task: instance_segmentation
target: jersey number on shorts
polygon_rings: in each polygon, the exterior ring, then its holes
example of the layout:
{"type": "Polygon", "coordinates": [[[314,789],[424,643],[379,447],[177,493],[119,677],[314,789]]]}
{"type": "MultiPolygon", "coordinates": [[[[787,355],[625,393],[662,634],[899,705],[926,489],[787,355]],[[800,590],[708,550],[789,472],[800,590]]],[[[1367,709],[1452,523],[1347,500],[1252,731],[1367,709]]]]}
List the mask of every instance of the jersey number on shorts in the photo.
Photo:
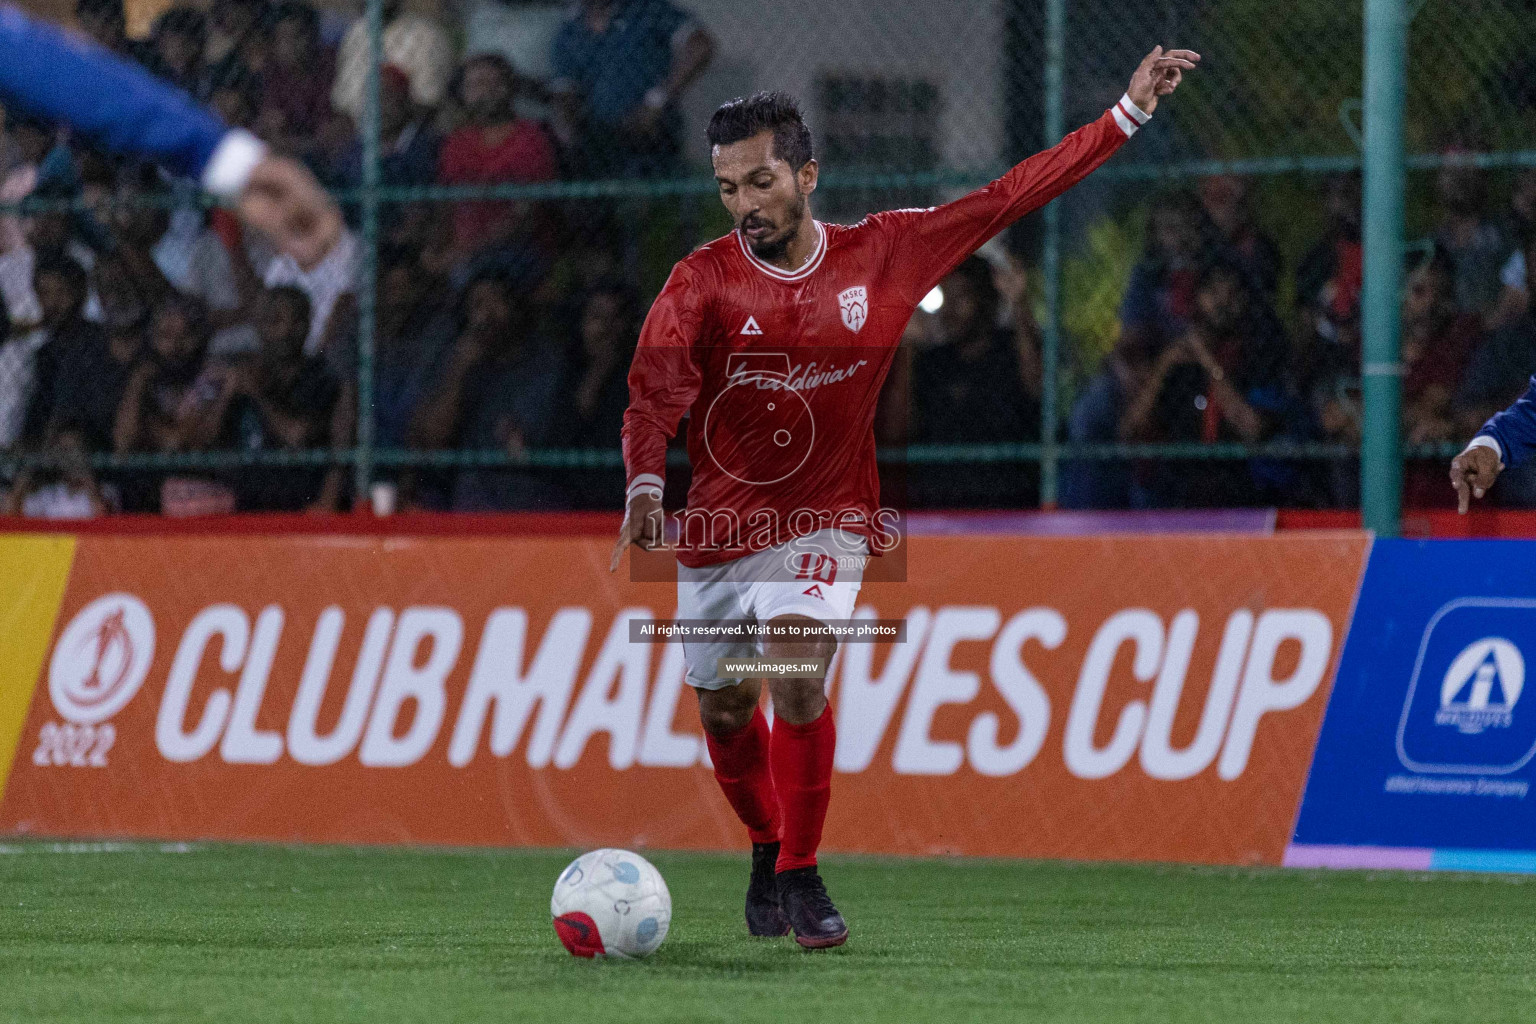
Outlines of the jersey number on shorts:
{"type": "Polygon", "coordinates": [[[824,553],[805,553],[799,557],[796,573],[796,580],[810,580],[820,583],[831,584],[835,582],[837,571],[836,559],[824,553]]]}

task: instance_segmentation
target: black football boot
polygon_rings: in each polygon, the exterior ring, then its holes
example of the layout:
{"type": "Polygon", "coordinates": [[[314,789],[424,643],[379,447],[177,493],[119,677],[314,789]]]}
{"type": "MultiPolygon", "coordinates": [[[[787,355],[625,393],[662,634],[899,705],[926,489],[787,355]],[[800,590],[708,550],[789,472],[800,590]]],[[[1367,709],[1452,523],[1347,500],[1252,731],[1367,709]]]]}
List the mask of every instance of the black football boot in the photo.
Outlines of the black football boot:
{"type": "Polygon", "coordinates": [[[753,844],[751,875],[745,901],[745,914],[750,935],[760,937],[782,937],[790,933],[790,923],[783,910],[775,870],[780,847],[778,842],[753,844]]]}
{"type": "Polygon", "coordinates": [[[830,899],[815,866],[784,871],[777,874],[778,889],[783,909],[794,931],[797,943],[808,949],[828,948],[842,945],[848,937],[847,924],[830,899]]]}

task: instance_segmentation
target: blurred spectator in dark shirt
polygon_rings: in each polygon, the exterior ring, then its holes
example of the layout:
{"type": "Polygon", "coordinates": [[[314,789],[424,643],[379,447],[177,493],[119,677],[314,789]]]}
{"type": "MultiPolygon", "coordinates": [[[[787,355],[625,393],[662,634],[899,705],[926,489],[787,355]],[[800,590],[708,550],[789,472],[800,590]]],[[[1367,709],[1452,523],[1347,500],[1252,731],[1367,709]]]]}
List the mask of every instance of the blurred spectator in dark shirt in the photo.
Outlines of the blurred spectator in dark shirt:
{"type": "MultiPolygon", "coordinates": [[[[421,108],[435,108],[445,100],[455,67],[455,50],[449,33],[441,24],[421,13],[406,10],[402,0],[383,0],[382,61],[401,69],[408,78],[411,100],[421,108]]],[[[331,101],[334,109],[361,124],[368,64],[371,58],[366,16],[353,24],[341,43],[331,101]]]]}
{"type": "Polygon", "coordinates": [[[35,352],[45,338],[41,329],[19,330],[14,328],[8,313],[0,303],[0,452],[13,447],[20,439],[24,424],[35,371],[35,352]]]}
{"type": "Polygon", "coordinates": [[[249,76],[253,71],[245,61],[245,51],[253,38],[271,32],[270,6],[267,0],[214,0],[209,9],[204,57],[214,89],[232,78],[249,76]]]}
{"type": "MultiPolygon", "coordinates": [[[[299,288],[285,287],[265,291],[256,301],[254,319],[262,342],[258,356],[212,365],[204,377],[213,384],[210,395],[190,415],[188,438],[192,448],[232,449],[248,453],[309,450],[333,443],[333,414],[341,387],[322,359],[303,354],[309,319],[309,300],[299,288]]],[[[336,511],[338,494],[326,492],[327,472],[323,469],[253,465],[228,476],[240,510],[298,511],[318,505],[324,511],[336,511]]]]}
{"type": "MultiPolygon", "coordinates": [[[[973,255],[940,284],[945,301],[937,314],[938,344],[916,352],[912,366],[913,440],[924,443],[977,444],[1030,441],[1039,438],[1041,383],[1038,338],[1033,319],[1023,307],[1022,292],[1014,297],[1016,325],[1012,330],[998,326],[1003,298],[997,287],[991,263],[973,255]]],[[[961,507],[1033,504],[1038,484],[1034,468],[1011,464],[946,467],[941,474],[913,472],[910,481],[915,501],[961,507]]]]}
{"type": "Polygon", "coordinates": [[[1145,251],[1131,273],[1121,307],[1121,332],[1131,345],[1146,345],[1155,350],[1183,334],[1193,312],[1196,283],[1202,267],[1213,258],[1211,239],[1213,231],[1198,198],[1192,192],[1175,192],[1153,205],[1148,224],[1145,251]]]}
{"type": "MultiPolygon", "coordinates": [[[[432,126],[432,112],[415,104],[411,97],[408,79],[403,71],[394,65],[384,65],[380,71],[380,167],[381,183],[387,186],[421,186],[433,184],[437,177],[441,142],[432,126]]],[[[333,171],[333,178],[340,187],[355,188],[362,184],[362,140],[358,137],[333,171]]]]}
{"type": "Polygon", "coordinates": [[[1509,207],[1504,218],[1503,233],[1512,250],[1500,272],[1500,298],[1494,312],[1489,318],[1489,326],[1495,328],[1517,320],[1530,308],[1526,252],[1529,242],[1536,237],[1536,168],[1525,168],[1516,176],[1509,207]]]}
{"type": "MultiPolygon", "coordinates": [[[[1185,332],[1162,349],[1122,417],[1119,432],[1123,441],[1202,443],[1267,441],[1292,428],[1296,413],[1285,384],[1285,344],[1240,267],[1217,261],[1206,268],[1197,281],[1192,315],[1185,332]]],[[[1152,507],[1221,507],[1275,504],[1280,498],[1282,468],[1264,462],[1166,460],[1142,465],[1138,470],[1139,503],[1152,507]]]]}
{"type": "MultiPolygon", "coordinates": [[[[1513,321],[1488,333],[1476,348],[1462,379],[1453,404],[1459,417],[1457,434],[1471,436],[1495,413],[1507,407],[1527,389],[1531,377],[1536,374],[1536,313],[1527,308],[1513,321]]],[[[1536,236],[1527,239],[1523,248],[1523,269],[1527,288],[1536,287],[1536,236]]]]}
{"type": "MultiPolygon", "coordinates": [[[[1471,437],[1493,415],[1509,406],[1525,392],[1536,373],[1536,310],[1526,307],[1513,319],[1487,333],[1475,350],[1452,403],[1457,420],[1456,437],[1471,437]]],[[[1536,505],[1536,465],[1528,462],[1501,474],[1499,488],[1491,495],[1501,504],[1525,506],[1536,505]]],[[[1523,247],[1521,269],[1526,279],[1526,289],[1536,293],[1536,236],[1528,236],[1523,247]]]]}
{"type": "Polygon", "coordinates": [[[1251,179],[1235,175],[1219,175],[1202,178],[1198,192],[1205,214],[1215,229],[1224,247],[1223,257],[1241,266],[1248,274],[1254,287],[1267,299],[1272,299],[1277,289],[1281,267],[1280,253],[1273,239],[1259,227],[1252,201],[1251,179]]]}
{"type": "Polygon", "coordinates": [[[1360,177],[1356,172],[1329,178],[1325,191],[1326,228],[1323,237],[1308,250],[1298,267],[1296,285],[1298,308],[1305,323],[1304,328],[1326,341],[1338,341],[1338,324],[1353,322],[1358,316],[1360,296],[1363,285],[1363,251],[1361,243],[1361,202],[1360,177]]]}
{"type": "MultiPolygon", "coordinates": [[[[455,448],[502,451],[516,458],[531,448],[546,447],[555,436],[560,385],[565,375],[562,349],[534,332],[534,312],[508,279],[486,275],[471,282],[463,297],[462,330],[447,358],[439,382],[418,411],[411,428],[412,447],[428,450],[455,448]]],[[[514,469],[510,470],[466,470],[459,475],[453,490],[452,507],[462,510],[563,508],[566,498],[551,473],[514,469]]]]}
{"type": "Polygon", "coordinates": [[[130,39],[126,35],[126,12],[123,0],[76,0],[75,16],[81,30],[97,44],[156,73],[161,71],[159,56],[153,44],[147,41],[130,39]]]}
{"type": "MultiPolygon", "coordinates": [[[[555,178],[559,169],[550,133],[540,123],[517,116],[515,107],[516,75],[507,60],[489,53],[467,60],[457,81],[456,96],[469,121],[449,135],[443,143],[439,163],[439,183],[446,185],[482,185],[541,182],[555,178]]],[[[504,261],[513,265],[521,259],[541,262],[548,254],[538,252],[548,227],[544,204],[525,202],[477,201],[454,203],[451,209],[451,255],[447,262],[462,274],[473,273],[472,262],[492,248],[504,250],[504,261]]]]}
{"type": "MultiPolygon", "coordinates": [[[[1071,409],[1067,425],[1067,441],[1074,443],[1111,444],[1121,442],[1120,423],[1125,410],[1142,388],[1152,368],[1152,355],[1145,343],[1123,338],[1105,360],[1099,372],[1089,381],[1071,409]]],[[[1131,466],[1126,462],[1101,459],[1066,460],[1061,469],[1060,506],[1069,509],[1113,509],[1132,507],[1134,479],[1131,466]]]]}
{"type": "Polygon", "coordinates": [[[262,105],[256,120],[256,133],[270,143],[290,153],[309,155],[323,150],[322,128],[328,130],[331,113],[329,90],[334,71],[334,55],[320,42],[318,13],[308,4],[287,0],[273,8],[269,54],[262,72],[262,105]]]}
{"type": "MultiPolygon", "coordinates": [[[[1482,331],[1478,316],[1458,309],[1454,291],[1454,268],[1445,254],[1436,249],[1408,274],[1402,306],[1401,360],[1403,364],[1402,421],[1406,444],[1417,445],[1447,442],[1460,438],[1451,403],[1482,331]]],[[[1406,468],[1403,501],[1409,508],[1453,505],[1455,497],[1447,492],[1444,469],[1439,460],[1411,460],[1406,468]]]]}
{"type": "Polygon", "coordinates": [[[444,361],[458,336],[459,324],[448,298],[447,284],[422,268],[416,250],[406,249],[381,252],[379,284],[379,301],[374,360],[374,423],[376,444],[386,448],[403,448],[409,443],[410,423],[442,372],[444,361]]]}
{"type": "Polygon", "coordinates": [[[240,65],[236,65],[226,73],[215,77],[211,90],[209,105],[232,127],[253,130],[262,107],[263,97],[261,79],[240,65]]]}
{"type": "MultiPolygon", "coordinates": [[[[196,413],[217,395],[215,384],[203,375],[209,331],[204,310],[198,301],[171,291],[161,301],[151,318],[146,356],[132,369],[114,425],[114,451],[121,452],[184,452],[192,450],[196,413]]],[[[135,477],[136,490],[147,492],[143,502],[150,509],[170,515],[212,514],[234,511],[234,493],[217,479],[208,475],[145,473],[135,477]]]]}
{"type": "Polygon", "coordinates": [[[101,327],[86,320],[83,315],[89,285],[87,272],[72,260],[56,255],[39,256],[35,274],[35,287],[42,313],[43,343],[36,349],[34,378],[21,440],[39,444],[43,440],[54,417],[73,412],[66,403],[79,397],[78,382],[70,378],[76,367],[105,348],[106,342],[101,327]]]}
{"type": "Polygon", "coordinates": [[[114,449],[120,453],[139,451],[182,451],[188,448],[188,413],[212,397],[206,387],[196,394],[203,368],[208,335],[203,309],[197,301],[171,292],[156,307],[150,323],[147,355],[131,373],[114,427],[114,449]]]}
{"type": "MultiPolygon", "coordinates": [[[[617,443],[629,402],[628,373],[637,341],[640,322],[639,301],[630,288],[617,280],[599,282],[585,297],[568,359],[560,401],[562,446],[580,449],[613,449],[617,443]]],[[[625,476],[622,466],[606,470],[570,470],[565,473],[565,483],[576,508],[611,508],[621,503],[625,476]]]]}
{"type": "Polygon", "coordinates": [[[666,0],[582,0],[553,42],[552,61],[556,77],[552,89],[560,98],[562,121],[571,137],[567,141],[581,154],[584,173],[599,177],[624,177],[668,174],[674,171],[679,150],[680,118],[676,107],[688,88],[712,60],[716,44],[708,31],[687,13],[666,0]]]}
{"type": "Polygon", "coordinates": [[[163,205],[167,195],[154,169],[146,167],[140,179],[121,188],[109,216],[113,256],[128,279],[120,285],[134,289],[151,308],[171,288],[202,302],[212,334],[209,350],[214,357],[254,351],[257,343],[244,309],[258,286],[241,246],[232,253],[216,230],[206,222],[202,212],[190,207],[177,211],[181,216],[174,229],[172,212],[163,205]]]}
{"type": "Polygon", "coordinates": [[[1463,311],[1485,314],[1493,310],[1498,300],[1500,288],[1500,272],[1508,252],[1503,233],[1487,214],[1487,184],[1484,172],[1472,167],[1447,166],[1440,169],[1436,178],[1436,196],[1441,208],[1440,218],[1434,233],[1435,243],[1447,256],[1453,269],[1454,298],[1463,311]]]}
{"type": "MultiPolygon", "coordinates": [[[[1305,253],[1296,273],[1297,333],[1292,378],[1313,422],[1317,440],[1358,445],[1361,436],[1360,347],[1360,302],[1363,285],[1363,250],[1361,242],[1361,182],[1358,172],[1331,176],[1325,187],[1326,228],[1321,238],[1305,253]]],[[[1309,482],[1297,504],[1345,506],[1358,505],[1359,471],[1354,461],[1314,462],[1307,472],[1309,482]]]]}
{"type": "MultiPolygon", "coordinates": [[[[384,65],[380,72],[380,182],[387,187],[429,186],[437,180],[441,140],[433,126],[431,111],[416,105],[411,98],[408,78],[394,65],[384,65]]],[[[386,242],[393,245],[421,245],[427,240],[425,232],[431,212],[431,205],[423,203],[390,203],[380,210],[381,233],[386,242]]],[[[337,188],[358,188],[362,185],[363,165],[362,140],[356,137],[326,176],[327,183],[337,188]]],[[[360,207],[351,204],[345,209],[354,228],[359,225],[360,207]]]]}
{"type": "Polygon", "coordinates": [[[144,355],[144,330],[151,304],[145,304],[133,287],[120,259],[110,255],[99,262],[96,271],[107,319],[103,326],[82,331],[79,340],[61,360],[55,393],[57,410],[54,417],[68,417],[91,451],[111,451],[118,409],[134,369],[144,355]]]}
{"type": "Polygon", "coordinates": [[[117,510],[116,492],[110,485],[101,486],[91,468],[85,432],[76,422],[63,420],[54,422],[42,451],[59,462],[51,468],[25,469],[18,474],[4,503],[3,512],[8,515],[60,520],[75,520],[99,517],[117,510]]]}
{"type": "Polygon", "coordinates": [[[150,37],[158,59],[157,73],[201,101],[206,101],[211,93],[212,81],[204,61],[207,33],[207,18],[200,9],[185,5],[170,7],[155,20],[150,37]]]}

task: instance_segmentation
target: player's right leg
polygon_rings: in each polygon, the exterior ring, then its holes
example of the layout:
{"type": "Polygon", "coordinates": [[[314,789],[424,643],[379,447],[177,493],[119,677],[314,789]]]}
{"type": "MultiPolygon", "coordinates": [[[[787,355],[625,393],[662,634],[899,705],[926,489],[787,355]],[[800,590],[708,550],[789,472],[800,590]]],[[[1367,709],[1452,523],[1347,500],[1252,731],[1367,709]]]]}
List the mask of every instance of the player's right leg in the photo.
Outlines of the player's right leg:
{"type": "Polygon", "coordinates": [[[761,681],[746,680],[716,689],[696,688],[700,703],[700,715],[716,778],[729,803],[747,828],[752,844],[752,866],[744,909],[750,935],[777,938],[789,934],[790,923],[781,906],[776,866],[780,853],[780,812],[770,767],[770,729],[759,705],[761,681]]]}
{"type": "MultiPolygon", "coordinates": [[[[749,658],[757,655],[756,643],[712,643],[684,640],[686,680],[699,696],[701,721],[717,782],[731,807],[747,829],[752,845],[752,869],[744,908],[750,935],[769,937],[787,936],[791,926],[781,907],[775,868],[780,850],[780,811],[770,767],[770,729],[760,706],[761,680],[720,679],[716,670],[720,658],[749,658]]],[[[724,566],[700,570],[680,569],[678,619],[715,622],[746,618],[740,604],[740,584],[730,578],[731,568],[724,566]]]]}

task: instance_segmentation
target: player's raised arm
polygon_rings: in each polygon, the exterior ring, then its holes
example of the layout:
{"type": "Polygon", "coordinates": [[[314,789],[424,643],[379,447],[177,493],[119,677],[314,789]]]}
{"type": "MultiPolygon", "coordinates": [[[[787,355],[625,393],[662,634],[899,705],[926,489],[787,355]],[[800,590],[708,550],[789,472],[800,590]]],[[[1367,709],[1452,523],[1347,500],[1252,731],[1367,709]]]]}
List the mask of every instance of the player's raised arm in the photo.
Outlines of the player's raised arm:
{"type": "Polygon", "coordinates": [[[1458,496],[1458,511],[1464,515],[1469,509],[1471,498],[1482,498],[1505,468],[1522,463],[1531,450],[1536,447],[1536,377],[1532,377],[1528,391],[1508,409],[1493,416],[1451,464],[1450,477],[1458,496]]]}
{"type": "Polygon", "coordinates": [[[678,264],[647,316],[629,373],[630,403],[623,420],[622,445],[626,471],[626,517],[611,557],[610,571],[616,571],[626,548],[633,543],[649,548],[663,539],[662,496],[665,483],[667,446],[700,391],[702,376],[695,347],[703,325],[704,296],[696,275],[684,264],[678,264]]]}
{"type": "Polygon", "coordinates": [[[1131,78],[1126,94],[1097,120],[1073,132],[1054,147],[1026,159],[997,181],[952,203],[929,210],[909,210],[877,215],[873,220],[887,224],[892,236],[892,267],[906,280],[909,300],[915,302],[993,236],[1078,183],[1117,151],[1152,115],[1161,99],[1176,91],[1184,71],[1195,68],[1201,58],[1195,51],[1157,47],[1144,58],[1131,78]],[[901,275],[900,268],[911,268],[913,274],[901,275]]]}
{"type": "Polygon", "coordinates": [[[64,122],[109,151],[150,156],[176,173],[198,178],[208,192],[238,201],[239,215],[307,268],[327,254],[341,235],[341,214],[305,168],[293,161],[269,155],[264,145],[248,132],[231,129],[183,92],[132,63],[9,6],[0,6],[0,98],[8,105],[48,119],[64,122]]]}

